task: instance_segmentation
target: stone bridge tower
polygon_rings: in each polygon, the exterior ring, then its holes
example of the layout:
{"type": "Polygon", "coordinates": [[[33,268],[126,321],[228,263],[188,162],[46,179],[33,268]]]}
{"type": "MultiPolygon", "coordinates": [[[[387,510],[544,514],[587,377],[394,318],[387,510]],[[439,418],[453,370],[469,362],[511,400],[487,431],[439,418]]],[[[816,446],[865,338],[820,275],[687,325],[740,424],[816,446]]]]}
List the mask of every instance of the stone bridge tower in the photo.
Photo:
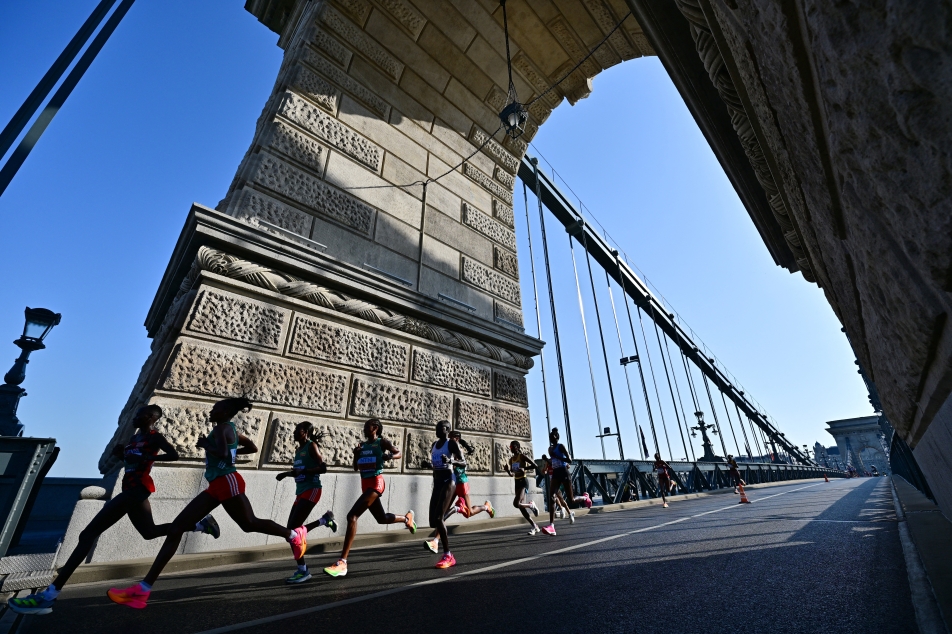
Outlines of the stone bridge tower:
{"type": "MultiPolygon", "coordinates": [[[[185,457],[182,463],[154,469],[158,490],[152,499],[158,521],[167,521],[203,487],[196,437],[210,429],[206,416],[214,400],[244,394],[257,405],[237,422],[261,450],[239,464],[257,513],[284,522],[293,496],[293,484],[273,477],[292,460],[291,430],[296,422],[308,419],[327,432],[321,448],[330,466],[322,506],[343,515],[359,493],[359,481],[348,465],[364,419],[378,416],[405,457],[388,468],[386,507],[426,509],[431,483],[422,466],[437,420],[449,419],[476,448],[470,459],[474,499],[489,498],[511,513],[512,485],[502,468],[510,439],[531,445],[525,376],[543,343],[524,333],[513,209],[514,178],[526,145],[556,105],[588,96],[593,75],[620,61],[654,53],[632,16],[567,80],[532,104],[526,134],[515,142],[497,131],[509,81],[499,0],[249,0],[245,8],[276,33],[285,55],[275,86],[255,127],[253,140],[224,199],[213,209],[195,205],[190,213],[146,321],[153,348],[99,465],[104,474],[119,467],[108,449],[129,436],[131,412],[145,403],[158,403],[166,413],[159,426],[185,457]],[[448,172],[445,177],[423,188],[419,182],[448,172]]],[[[515,86],[523,103],[544,92],[602,40],[629,11],[623,0],[510,0],[508,7],[515,86]]],[[[101,538],[94,561],[151,555],[159,545],[123,537],[133,529],[126,519],[101,538]]],[[[268,537],[244,534],[218,511],[223,539],[191,534],[182,545],[185,552],[265,544],[268,537]]]]}

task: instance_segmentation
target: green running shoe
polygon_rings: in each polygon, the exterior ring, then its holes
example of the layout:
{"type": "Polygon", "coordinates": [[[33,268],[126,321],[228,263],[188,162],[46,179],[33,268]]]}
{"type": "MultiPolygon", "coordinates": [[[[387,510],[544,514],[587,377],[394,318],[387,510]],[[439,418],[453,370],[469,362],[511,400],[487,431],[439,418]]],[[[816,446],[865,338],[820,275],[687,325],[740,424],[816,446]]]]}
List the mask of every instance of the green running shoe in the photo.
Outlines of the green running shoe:
{"type": "Polygon", "coordinates": [[[334,515],[332,511],[329,510],[324,514],[323,519],[325,520],[325,524],[331,531],[337,533],[338,525],[334,519],[334,515]]]}
{"type": "Polygon", "coordinates": [[[286,579],[286,584],[298,584],[303,583],[310,580],[312,577],[309,571],[305,570],[306,571],[297,570],[292,576],[286,579]]]}
{"type": "Polygon", "coordinates": [[[330,576],[335,577],[341,577],[347,575],[347,562],[343,560],[339,560],[332,566],[324,568],[324,572],[330,576]]]}
{"type": "Polygon", "coordinates": [[[411,534],[415,534],[417,530],[417,525],[414,519],[414,510],[408,510],[405,516],[406,520],[405,525],[409,530],[411,534]]]}
{"type": "Polygon", "coordinates": [[[18,614],[37,615],[42,615],[51,613],[55,599],[50,600],[44,599],[40,593],[36,593],[23,598],[10,598],[7,604],[11,611],[18,614]]]}

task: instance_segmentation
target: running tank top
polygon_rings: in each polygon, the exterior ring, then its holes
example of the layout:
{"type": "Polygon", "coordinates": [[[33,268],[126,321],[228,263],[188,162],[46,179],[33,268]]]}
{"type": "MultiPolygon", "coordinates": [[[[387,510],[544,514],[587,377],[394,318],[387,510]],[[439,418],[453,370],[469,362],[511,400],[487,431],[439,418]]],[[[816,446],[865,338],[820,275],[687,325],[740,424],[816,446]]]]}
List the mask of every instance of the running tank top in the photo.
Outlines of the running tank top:
{"type": "Polygon", "coordinates": [[[227,455],[224,457],[214,457],[206,450],[206,466],[204,476],[209,483],[220,477],[236,472],[236,454],[238,446],[238,434],[233,422],[230,421],[225,424],[230,426],[235,436],[235,442],[227,444],[227,455]]]}
{"type": "Polygon", "coordinates": [[[361,450],[357,462],[358,469],[362,478],[372,478],[382,474],[384,462],[383,456],[384,452],[381,446],[381,438],[376,438],[375,440],[367,442],[366,441],[361,444],[361,450]]]}
{"type": "Polygon", "coordinates": [[[551,464],[553,470],[555,469],[562,468],[567,466],[567,461],[566,463],[567,456],[560,443],[549,448],[551,464]]]}
{"type": "Polygon", "coordinates": [[[468,482],[468,477],[466,473],[466,466],[454,465],[453,469],[455,478],[457,482],[461,484],[468,482]]]}
{"type": "Polygon", "coordinates": [[[138,486],[144,486],[151,492],[155,491],[154,483],[149,475],[156,456],[160,450],[158,441],[160,434],[153,429],[146,433],[137,432],[123,448],[124,466],[124,472],[122,486],[124,490],[138,486]]]}
{"type": "Polygon", "coordinates": [[[526,475],[525,468],[523,464],[523,454],[518,454],[510,457],[510,469],[514,478],[519,479],[525,479],[526,475]]]}
{"type": "Polygon", "coordinates": [[[663,464],[655,462],[655,473],[659,475],[667,475],[667,470],[663,464]]]}
{"type": "Polygon", "coordinates": [[[447,439],[442,446],[438,448],[436,442],[431,448],[431,464],[433,470],[446,470],[451,468],[449,463],[451,459],[449,452],[449,442],[447,439]]]}
{"type": "MultiPolygon", "coordinates": [[[[302,473],[295,475],[296,495],[300,495],[309,490],[317,488],[322,488],[322,485],[319,473],[302,473]]],[[[313,469],[318,467],[319,463],[315,460],[311,454],[310,449],[312,443],[308,442],[296,451],[293,465],[294,469],[313,469]]]]}

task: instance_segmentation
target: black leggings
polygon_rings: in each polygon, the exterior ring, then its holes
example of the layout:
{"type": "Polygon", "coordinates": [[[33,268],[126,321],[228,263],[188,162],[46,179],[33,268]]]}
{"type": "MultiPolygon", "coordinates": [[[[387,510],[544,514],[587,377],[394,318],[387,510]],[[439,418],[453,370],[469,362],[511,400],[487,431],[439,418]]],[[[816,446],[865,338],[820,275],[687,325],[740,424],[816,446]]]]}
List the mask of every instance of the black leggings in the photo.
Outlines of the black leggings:
{"type": "Polygon", "coordinates": [[[444,517],[451,505],[455,494],[455,483],[452,471],[443,469],[433,470],[433,487],[429,507],[429,525],[436,529],[442,544],[444,552],[450,552],[448,537],[444,517]]]}

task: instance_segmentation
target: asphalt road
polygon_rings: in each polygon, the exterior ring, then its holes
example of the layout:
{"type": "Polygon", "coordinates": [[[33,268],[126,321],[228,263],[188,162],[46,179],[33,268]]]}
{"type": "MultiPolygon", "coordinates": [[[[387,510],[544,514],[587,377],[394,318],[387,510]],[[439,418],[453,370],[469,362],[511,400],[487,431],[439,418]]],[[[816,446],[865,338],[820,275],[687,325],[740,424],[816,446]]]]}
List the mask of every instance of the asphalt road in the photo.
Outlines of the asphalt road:
{"type": "Polygon", "coordinates": [[[503,631],[666,633],[857,632],[868,634],[917,631],[888,480],[877,478],[793,484],[751,491],[752,505],[738,505],[736,495],[721,495],[676,503],[667,509],[654,507],[582,517],[574,524],[557,522],[558,537],[528,536],[522,527],[455,536],[452,547],[459,564],[447,571],[433,569],[436,559],[419,541],[352,551],[347,578],[331,579],[319,571],[335,559],[324,555],[308,558],[314,580],[291,588],[282,582],[294,570],[291,560],[205,570],[160,578],[145,611],[112,604],[105,596],[107,587],[130,585],[118,582],[67,586],[50,616],[29,617],[20,632],[122,633],[231,631],[263,633],[355,631],[481,633],[503,631]]]}

